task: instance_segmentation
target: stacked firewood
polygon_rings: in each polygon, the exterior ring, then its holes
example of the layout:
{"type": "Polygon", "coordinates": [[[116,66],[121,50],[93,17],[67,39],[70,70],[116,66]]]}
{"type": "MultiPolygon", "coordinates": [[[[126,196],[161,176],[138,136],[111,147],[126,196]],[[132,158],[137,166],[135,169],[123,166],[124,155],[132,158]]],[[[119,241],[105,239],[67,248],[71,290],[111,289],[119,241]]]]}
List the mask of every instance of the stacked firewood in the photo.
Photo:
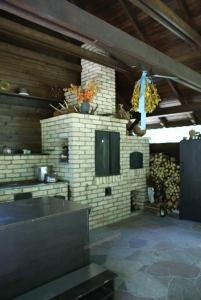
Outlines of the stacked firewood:
{"type": "Polygon", "coordinates": [[[161,198],[165,205],[167,213],[170,213],[174,209],[178,209],[179,204],[180,192],[180,168],[175,159],[166,154],[160,153],[151,155],[150,162],[150,178],[154,185],[155,191],[155,202],[161,202],[161,198]],[[162,198],[160,197],[160,193],[161,189],[163,192],[162,198]]]}

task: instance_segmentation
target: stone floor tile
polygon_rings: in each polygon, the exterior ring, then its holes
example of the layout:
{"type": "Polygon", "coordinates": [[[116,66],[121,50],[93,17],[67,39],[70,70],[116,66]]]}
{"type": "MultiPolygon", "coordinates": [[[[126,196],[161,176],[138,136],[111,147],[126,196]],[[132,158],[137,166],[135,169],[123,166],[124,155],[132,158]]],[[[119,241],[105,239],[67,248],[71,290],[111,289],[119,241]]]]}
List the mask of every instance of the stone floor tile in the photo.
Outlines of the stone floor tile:
{"type": "Polygon", "coordinates": [[[196,266],[178,262],[166,261],[162,261],[152,264],[147,270],[147,272],[150,274],[158,276],[180,276],[189,278],[193,278],[197,276],[200,272],[200,269],[197,267],[196,266]]]}
{"type": "Polygon", "coordinates": [[[178,300],[201,300],[201,227],[200,223],[176,219],[168,217],[162,218],[147,214],[143,214],[115,224],[96,229],[90,232],[90,249],[93,261],[106,267],[117,273],[118,277],[115,284],[116,294],[116,300],[178,300]]]}
{"type": "Polygon", "coordinates": [[[196,287],[200,295],[200,300],[201,298],[201,276],[199,276],[196,280],[195,285],[196,283],[196,287]]]}
{"type": "Polygon", "coordinates": [[[147,243],[147,241],[143,239],[137,238],[133,238],[129,240],[129,247],[132,248],[138,248],[145,247],[147,243]]]}
{"type": "Polygon", "coordinates": [[[158,278],[149,274],[140,271],[136,273],[131,277],[131,276],[125,281],[126,283],[127,289],[131,294],[140,297],[154,298],[153,299],[167,296],[168,288],[168,284],[164,284],[158,280],[158,278]]]}
{"type": "Polygon", "coordinates": [[[137,297],[132,295],[127,292],[123,291],[116,291],[115,293],[114,300],[154,300],[153,298],[141,297],[137,297]]]}
{"type": "Polygon", "coordinates": [[[168,292],[168,296],[167,300],[200,300],[201,298],[201,297],[196,287],[193,283],[192,281],[182,278],[174,278],[170,284],[168,292]]]}

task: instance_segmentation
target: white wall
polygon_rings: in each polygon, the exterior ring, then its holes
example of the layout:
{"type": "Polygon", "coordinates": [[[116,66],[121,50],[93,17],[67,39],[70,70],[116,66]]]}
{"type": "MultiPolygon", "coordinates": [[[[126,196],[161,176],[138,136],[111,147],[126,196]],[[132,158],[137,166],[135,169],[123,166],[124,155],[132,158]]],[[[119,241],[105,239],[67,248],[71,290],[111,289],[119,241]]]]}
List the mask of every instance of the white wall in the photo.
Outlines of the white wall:
{"type": "Polygon", "coordinates": [[[197,125],[195,126],[188,126],[169,128],[164,128],[147,130],[145,137],[149,137],[150,139],[150,143],[160,143],[175,142],[179,142],[185,137],[189,138],[189,131],[193,129],[197,132],[201,132],[201,125],[197,125]]]}

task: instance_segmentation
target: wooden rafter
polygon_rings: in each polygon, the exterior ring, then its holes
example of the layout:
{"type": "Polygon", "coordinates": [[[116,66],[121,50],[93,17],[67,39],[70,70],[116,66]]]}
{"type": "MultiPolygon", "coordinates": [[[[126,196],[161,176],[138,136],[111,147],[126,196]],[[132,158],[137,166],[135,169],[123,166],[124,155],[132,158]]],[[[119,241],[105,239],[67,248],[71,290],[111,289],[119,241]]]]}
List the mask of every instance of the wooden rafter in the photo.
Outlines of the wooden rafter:
{"type": "Polygon", "coordinates": [[[46,47],[54,48],[56,51],[69,54],[77,57],[82,58],[114,68],[121,72],[126,72],[130,71],[130,68],[126,66],[126,64],[119,62],[112,58],[96,53],[90,51],[86,49],[81,48],[81,47],[71,43],[49,35],[45,33],[38,31],[32,28],[28,28],[23,25],[7,19],[0,17],[0,33],[9,36],[11,41],[15,39],[16,34],[20,40],[21,39],[25,41],[25,43],[30,44],[32,43],[35,44],[37,50],[37,45],[41,45],[46,47]]]}
{"type": "MultiPolygon", "coordinates": [[[[121,5],[124,12],[128,19],[130,20],[134,30],[137,34],[138,38],[142,40],[145,43],[150,44],[148,45],[153,46],[149,39],[145,35],[141,28],[140,27],[136,18],[134,18],[133,13],[131,13],[127,4],[125,0],[118,0],[121,5]]],[[[142,65],[143,67],[143,64],[142,65]]]]}
{"type": "Polygon", "coordinates": [[[144,34],[140,28],[138,23],[136,19],[135,20],[132,14],[131,14],[127,5],[125,1],[126,0],[118,0],[118,1],[120,4],[125,14],[130,21],[132,25],[134,30],[137,34],[138,38],[139,38],[143,41],[146,42],[146,38],[144,34]]]}
{"type": "MultiPolygon", "coordinates": [[[[178,5],[182,12],[186,22],[194,29],[196,29],[196,25],[191,15],[187,5],[186,0],[177,0],[178,5]]],[[[191,118],[193,124],[199,124],[200,122],[199,118],[197,117],[196,112],[193,113],[191,115],[192,120],[191,118]]],[[[183,97],[182,99],[181,97],[180,101],[182,102],[183,97]]]]}
{"type": "MultiPolygon", "coordinates": [[[[186,100],[178,89],[175,83],[170,80],[167,80],[168,83],[173,93],[177,98],[179,100],[181,104],[187,104],[187,100],[186,100]]],[[[191,114],[191,119],[193,124],[195,124],[196,123],[193,114],[191,114]]]]}
{"type": "Polygon", "coordinates": [[[29,49],[24,49],[21,47],[17,47],[13,45],[3,42],[0,41],[0,51],[6,53],[6,54],[10,54],[15,56],[16,54],[26,59],[30,59],[39,63],[41,62],[44,63],[44,62],[50,65],[52,65],[64,68],[78,72],[81,72],[81,66],[77,64],[71,63],[64,60],[59,59],[52,57],[51,56],[51,61],[45,54],[44,56],[41,52],[40,54],[34,51],[28,50],[29,49]]]}
{"type": "MultiPolygon", "coordinates": [[[[145,36],[138,24],[136,20],[131,13],[125,0],[118,0],[125,14],[130,21],[134,30],[137,34],[137,37],[142,40],[142,41],[146,43],[147,42],[151,45],[150,41],[148,41],[148,40],[145,36]]],[[[160,122],[163,127],[167,127],[168,122],[166,118],[165,117],[161,117],[160,119],[159,117],[160,122]]]]}
{"type": "MultiPolygon", "coordinates": [[[[132,25],[139,38],[145,42],[149,42],[147,43],[151,45],[153,44],[146,38],[144,34],[136,22],[136,21],[133,17],[133,16],[130,11],[125,1],[126,0],[118,0],[122,7],[126,15],[131,22],[132,25]]],[[[161,124],[163,127],[167,127],[168,126],[168,122],[167,118],[163,117],[160,117],[159,119],[161,124]]],[[[173,87],[173,84],[169,79],[168,82],[170,81],[173,87]]],[[[175,96],[175,92],[174,90],[174,94],[175,96]]],[[[178,94],[177,95],[178,97],[178,94]]]]}
{"type": "Polygon", "coordinates": [[[167,128],[169,123],[166,117],[159,117],[160,123],[162,126],[166,128],[166,126],[167,128]]]}
{"type": "Polygon", "coordinates": [[[195,31],[196,29],[196,25],[191,15],[187,5],[186,0],[177,0],[178,5],[186,22],[191,25],[191,26],[195,31]]]}
{"type": "Polygon", "coordinates": [[[184,113],[192,112],[194,111],[201,110],[201,103],[193,103],[189,104],[186,104],[178,106],[177,106],[166,108],[157,109],[157,110],[150,114],[148,114],[148,117],[155,116],[162,117],[166,117],[164,116],[170,115],[184,113]]]}
{"type": "Polygon", "coordinates": [[[201,47],[201,38],[200,34],[189,25],[176,14],[166,5],[160,0],[129,0],[130,2],[136,6],[141,9],[147,14],[157,21],[180,38],[192,45],[195,46],[201,47]]]}
{"type": "MultiPolygon", "coordinates": [[[[191,121],[189,120],[183,119],[185,120],[181,120],[169,121],[167,126],[166,127],[166,128],[175,127],[179,127],[192,125],[191,121]]],[[[161,128],[161,123],[152,123],[154,124],[149,124],[147,127],[147,129],[156,129],[161,128]]]]}
{"type": "Polygon", "coordinates": [[[67,36],[73,36],[82,41],[88,41],[89,43],[97,40],[99,45],[104,45],[110,49],[112,54],[113,49],[122,53],[124,52],[123,61],[127,63],[127,59],[137,60],[143,63],[148,70],[152,67],[153,73],[162,72],[166,75],[171,74],[181,82],[196,90],[201,91],[201,75],[189,68],[177,62],[155,49],[140,41],[111,25],[86,12],[64,0],[57,2],[53,0],[23,0],[19,1],[15,0],[2,0],[0,3],[0,8],[8,12],[13,13],[23,18],[43,26],[67,36]]]}
{"type": "Polygon", "coordinates": [[[201,110],[197,110],[199,111],[196,111],[193,113],[193,117],[196,122],[196,124],[201,124],[201,110]]]}
{"type": "Polygon", "coordinates": [[[187,103],[186,98],[185,100],[183,96],[176,86],[176,84],[170,80],[167,80],[168,84],[171,89],[173,93],[180,102],[182,104],[183,104],[187,103]]]}

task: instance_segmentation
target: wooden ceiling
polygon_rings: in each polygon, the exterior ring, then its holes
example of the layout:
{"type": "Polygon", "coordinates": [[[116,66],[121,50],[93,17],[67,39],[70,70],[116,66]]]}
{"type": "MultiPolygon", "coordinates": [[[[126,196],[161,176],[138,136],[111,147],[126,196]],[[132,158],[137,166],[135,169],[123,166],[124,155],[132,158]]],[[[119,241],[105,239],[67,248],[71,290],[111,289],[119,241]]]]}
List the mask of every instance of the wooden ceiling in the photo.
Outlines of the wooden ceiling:
{"type": "MultiPolygon", "coordinates": [[[[70,2],[80,8],[116,27],[127,33],[131,36],[140,40],[190,68],[201,75],[201,0],[90,0],[75,0],[67,1],[60,1],[55,10],[59,8],[59,4],[65,2],[66,4],[70,2]]],[[[174,81],[160,78],[155,78],[155,82],[158,88],[162,100],[160,109],[148,118],[148,124],[150,128],[180,126],[192,124],[201,124],[201,93],[182,84],[174,81]]],[[[81,57],[87,58],[88,53],[84,49],[80,50],[80,43],[65,37],[65,31],[58,33],[56,25],[52,23],[49,28],[46,24],[46,29],[34,24],[36,21],[33,16],[31,27],[35,30],[40,29],[42,37],[35,34],[32,38],[37,40],[38,46],[43,42],[43,49],[45,45],[48,51],[57,51],[72,62],[78,62],[71,56],[81,57]],[[47,37],[46,33],[54,35],[54,40],[47,37]],[[57,49],[53,49],[54,41],[56,46],[57,49]],[[44,41],[39,43],[40,37],[44,41]],[[67,44],[64,46],[63,39],[67,44]]],[[[110,58],[101,58],[94,54],[90,59],[94,61],[98,61],[106,65],[115,66],[117,73],[117,101],[124,104],[126,108],[130,108],[130,99],[132,94],[134,82],[139,79],[141,70],[144,68],[140,63],[134,69],[130,68],[131,63],[126,73],[121,71],[127,69],[125,62],[129,64],[129,57],[124,61],[117,56],[113,48],[110,58]]],[[[15,5],[22,5],[23,2],[37,7],[36,1],[29,0],[18,2],[14,0],[2,0],[2,3],[11,3],[15,5]]],[[[24,20],[22,25],[30,26],[30,22],[24,20]]],[[[17,29],[13,27],[13,39],[17,29]]],[[[20,43],[26,44],[26,40],[21,39],[20,43]]],[[[47,1],[43,0],[44,7],[41,7],[43,10],[47,1]]],[[[74,37],[72,30],[70,37],[74,37]]],[[[152,72],[151,67],[148,71],[152,72]]],[[[79,17],[77,23],[79,25],[79,17]]],[[[24,30],[23,39],[25,34],[24,30]]]]}
{"type": "MultiPolygon", "coordinates": [[[[153,15],[153,9],[150,13],[145,7],[153,2],[153,6],[161,2],[157,0],[149,1],[151,0],[98,0],[89,1],[81,0],[72,0],[70,2],[113,25],[162,52],[181,63],[200,73],[201,73],[201,0],[166,0],[160,1],[169,9],[168,14],[172,12],[184,21],[185,25],[189,24],[189,37],[181,33],[181,28],[177,29],[176,25],[173,21],[178,22],[174,18],[170,19],[171,14],[168,15],[170,20],[166,25],[167,18],[163,19],[153,15]],[[192,41],[191,35],[195,34],[195,42],[192,41]]],[[[201,103],[201,94],[189,88],[170,80],[162,79],[158,78],[155,82],[158,88],[162,100],[161,107],[177,106],[179,103],[184,105],[184,113],[175,115],[174,119],[165,115],[148,119],[149,128],[180,126],[194,124],[196,123],[201,124],[201,114],[199,111],[199,103],[201,103]],[[194,110],[197,104],[196,113],[194,110]]],[[[118,102],[124,102],[127,107],[129,107],[130,98],[132,94],[133,86],[133,80],[132,76],[128,77],[121,73],[117,73],[117,80],[118,102]]],[[[133,69],[135,81],[140,77],[139,70],[133,69]]],[[[171,111],[167,109],[169,115],[171,111]]],[[[172,109],[173,113],[177,111],[172,109]]]]}

